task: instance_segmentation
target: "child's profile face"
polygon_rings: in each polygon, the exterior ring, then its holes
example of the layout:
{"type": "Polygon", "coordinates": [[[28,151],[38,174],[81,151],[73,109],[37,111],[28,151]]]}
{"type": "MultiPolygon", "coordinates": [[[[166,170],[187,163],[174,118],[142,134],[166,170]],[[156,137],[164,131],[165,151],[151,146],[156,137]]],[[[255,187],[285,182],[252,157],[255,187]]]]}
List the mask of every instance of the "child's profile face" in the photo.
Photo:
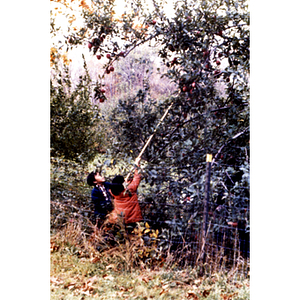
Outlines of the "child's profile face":
{"type": "Polygon", "coordinates": [[[105,177],[102,176],[98,173],[96,173],[94,177],[94,178],[97,183],[101,183],[105,182],[105,177]]]}

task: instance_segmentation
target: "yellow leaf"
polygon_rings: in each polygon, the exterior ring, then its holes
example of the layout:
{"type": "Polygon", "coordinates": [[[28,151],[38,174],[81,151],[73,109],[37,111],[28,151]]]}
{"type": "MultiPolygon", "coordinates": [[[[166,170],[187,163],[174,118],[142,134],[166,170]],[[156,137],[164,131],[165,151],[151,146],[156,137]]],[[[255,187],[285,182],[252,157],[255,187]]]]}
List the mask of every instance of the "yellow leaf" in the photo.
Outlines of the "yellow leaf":
{"type": "Polygon", "coordinates": [[[153,232],[151,236],[152,237],[157,238],[157,234],[153,232]]]}
{"type": "Polygon", "coordinates": [[[150,228],[150,225],[146,222],[145,224],[146,228],[150,228]]]}
{"type": "Polygon", "coordinates": [[[146,229],[144,232],[145,235],[146,233],[150,232],[150,229],[146,229]]]}

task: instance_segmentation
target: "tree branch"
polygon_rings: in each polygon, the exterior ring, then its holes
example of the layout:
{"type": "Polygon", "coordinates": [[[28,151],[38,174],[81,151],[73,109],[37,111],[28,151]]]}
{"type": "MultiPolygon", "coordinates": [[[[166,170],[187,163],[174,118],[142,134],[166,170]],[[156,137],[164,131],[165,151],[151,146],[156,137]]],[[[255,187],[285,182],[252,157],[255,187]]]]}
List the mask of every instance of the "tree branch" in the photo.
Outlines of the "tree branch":
{"type": "MultiPolygon", "coordinates": [[[[124,53],[123,57],[125,58],[127,55],[137,47],[156,37],[163,33],[156,33],[152,35],[150,35],[147,39],[143,40],[139,41],[141,42],[131,44],[129,47],[131,46],[131,49],[127,50],[126,53],[124,53]]],[[[117,54],[113,59],[112,58],[108,64],[107,64],[105,69],[106,69],[114,63],[119,57],[117,54]]],[[[104,77],[106,70],[105,70],[102,76],[103,77],[104,77]]]]}
{"type": "Polygon", "coordinates": [[[213,166],[213,165],[221,152],[224,147],[226,146],[233,140],[244,134],[245,132],[249,130],[249,127],[248,127],[241,132],[237,134],[230,139],[222,145],[214,157],[212,161],[211,166],[213,166]]]}

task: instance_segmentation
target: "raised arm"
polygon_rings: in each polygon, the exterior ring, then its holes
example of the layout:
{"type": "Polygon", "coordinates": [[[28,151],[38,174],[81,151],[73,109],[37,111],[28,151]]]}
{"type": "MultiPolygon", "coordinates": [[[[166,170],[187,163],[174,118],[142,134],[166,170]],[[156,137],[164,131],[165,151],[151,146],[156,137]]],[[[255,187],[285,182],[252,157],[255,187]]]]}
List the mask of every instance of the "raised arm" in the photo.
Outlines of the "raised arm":
{"type": "Polygon", "coordinates": [[[132,182],[128,185],[127,189],[133,192],[136,192],[137,189],[141,180],[141,175],[139,174],[137,169],[135,169],[134,177],[133,178],[132,182]]]}
{"type": "Polygon", "coordinates": [[[141,158],[139,157],[135,159],[135,167],[136,165],[134,176],[132,182],[128,185],[127,189],[133,192],[137,192],[136,191],[141,180],[141,176],[138,172],[137,167],[141,166],[140,165],[140,162],[141,158]]]}

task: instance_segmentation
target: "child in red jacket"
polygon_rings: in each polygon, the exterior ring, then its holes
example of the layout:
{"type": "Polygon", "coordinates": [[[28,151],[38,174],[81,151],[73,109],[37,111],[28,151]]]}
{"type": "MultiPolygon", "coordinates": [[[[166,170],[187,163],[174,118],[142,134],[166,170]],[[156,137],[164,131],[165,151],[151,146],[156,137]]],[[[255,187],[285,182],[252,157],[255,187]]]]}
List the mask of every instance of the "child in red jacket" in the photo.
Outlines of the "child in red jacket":
{"type": "MultiPolygon", "coordinates": [[[[143,220],[141,210],[138,201],[137,189],[141,180],[141,176],[138,171],[136,167],[133,179],[129,184],[125,190],[123,183],[124,183],[124,176],[118,175],[113,179],[110,191],[114,198],[114,209],[111,214],[109,220],[114,223],[116,222],[118,215],[123,216],[125,225],[135,227],[136,223],[143,220]]],[[[139,167],[140,158],[135,161],[135,166],[139,167]]]]}

